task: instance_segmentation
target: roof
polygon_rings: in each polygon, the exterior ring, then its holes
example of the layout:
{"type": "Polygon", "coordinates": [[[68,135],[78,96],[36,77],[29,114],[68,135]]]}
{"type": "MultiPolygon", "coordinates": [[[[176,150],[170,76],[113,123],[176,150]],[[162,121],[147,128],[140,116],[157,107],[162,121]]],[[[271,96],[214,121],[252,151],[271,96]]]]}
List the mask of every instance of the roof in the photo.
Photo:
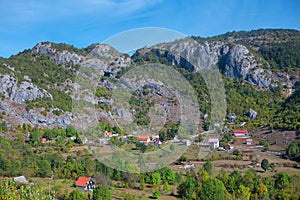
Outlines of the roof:
{"type": "Polygon", "coordinates": [[[91,178],[87,177],[80,176],[77,181],[75,185],[78,186],[82,187],[86,187],[88,182],[91,180],[89,179],[91,178]]]}
{"type": "Polygon", "coordinates": [[[146,141],[150,138],[147,136],[138,136],[137,140],[138,139],[140,141],[146,141]]]}
{"type": "Polygon", "coordinates": [[[219,142],[219,139],[217,138],[210,138],[208,141],[208,143],[214,143],[219,142]]]}
{"type": "Polygon", "coordinates": [[[111,133],[113,132],[104,131],[104,135],[108,136],[113,134],[111,133]]]}
{"type": "Polygon", "coordinates": [[[246,139],[246,141],[252,141],[252,139],[246,139]]]}
{"type": "Polygon", "coordinates": [[[248,131],[246,130],[233,130],[233,133],[248,133],[248,131]]]}
{"type": "Polygon", "coordinates": [[[13,178],[14,181],[17,182],[24,183],[28,183],[28,182],[24,176],[21,176],[13,178]]]}

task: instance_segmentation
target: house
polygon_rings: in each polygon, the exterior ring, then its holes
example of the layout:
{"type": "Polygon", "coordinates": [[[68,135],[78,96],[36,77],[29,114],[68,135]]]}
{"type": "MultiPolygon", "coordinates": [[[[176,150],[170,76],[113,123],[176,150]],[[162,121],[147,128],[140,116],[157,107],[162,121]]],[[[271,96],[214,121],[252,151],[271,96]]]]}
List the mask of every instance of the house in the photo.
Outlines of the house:
{"type": "Polygon", "coordinates": [[[77,138],[74,136],[72,136],[71,135],[70,140],[75,141],[77,138]]]}
{"type": "Polygon", "coordinates": [[[46,138],[42,138],[41,140],[41,144],[42,142],[43,144],[47,142],[47,139],[46,138]]]}
{"type": "Polygon", "coordinates": [[[246,139],[246,145],[252,145],[252,139],[248,138],[250,139],[246,139]]]}
{"type": "Polygon", "coordinates": [[[88,177],[81,176],[79,177],[78,178],[78,179],[75,185],[76,187],[77,188],[83,190],[90,190],[95,188],[95,184],[92,180],[92,179],[88,177]]]}
{"type": "Polygon", "coordinates": [[[226,151],[227,150],[230,150],[234,148],[234,145],[229,143],[224,147],[226,151]]]}
{"type": "Polygon", "coordinates": [[[183,145],[188,146],[192,145],[191,144],[191,141],[189,140],[184,140],[182,141],[183,145]]]}
{"type": "Polygon", "coordinates": [[[188,169],[195,168],[194,164],[189,164],[191,165],[187,164],[183,166],[178,167],[181,169],[188,169]]]}
{"type": "Polygon", "coordinates": [[[104,135],[105,137],[109,137],[109,138],[113,136],[112,132],[104,131],[104,135]]]}
{"type": "Polygon", "coordinates": [[[248,135],[248,131],[246,130],[233,130],[233,135],[236,137],[244,137],[248,135]]]}
{"type": "Polygon", "coordinates": [[[158,140],[160,139],[156,137],[153,139],[154,145],[160,146],[162,144],[160,140],[158,140]]]}
{"type": "Polygon", "coordinates": [[[24,176],[21,176],[13,178],[14,181],[20,183],[28,183],[28,182],[24,176]]]}
{"type": "Polygon", "coordinates": [[[219,146],[219,139],[217,138],[210,138],[209,137],[208,142],[210,146],[210,147],[214,148],[218,148],[219,146]]]}
{"type": "Polygon", "coordinates": [[[142,143],[147,144],[150,142],[150,137],[148,136],[138,136],[137,140],[142,143]]]}

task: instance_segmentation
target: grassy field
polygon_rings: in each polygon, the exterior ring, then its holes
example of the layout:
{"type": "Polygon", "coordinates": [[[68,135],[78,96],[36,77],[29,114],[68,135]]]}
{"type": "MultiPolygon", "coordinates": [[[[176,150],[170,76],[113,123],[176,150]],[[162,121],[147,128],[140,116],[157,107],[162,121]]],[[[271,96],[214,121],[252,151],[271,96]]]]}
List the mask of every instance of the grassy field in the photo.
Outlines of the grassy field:
{"type": "MultiPolygon", "coordinates": [[[[286,159],[281,158],[281,157],[267,151],[263,152],[258,148],[250,147],[252,152],[244,155],[241,160],[232,160],[236,157],[227,151],[219,151],[203,152],[203,151],[199,153],[199,147],[193,143],[186,152],[182,155],[185,156],[190,160],[187,164],[194,164],[195,168],[194,170],[197,171],[207,160],[211,160],[213,168],[213,175],[217,175],[221,170],[222,168],[229,172],[229,173],[235,170],[242,172],[242,173],[249,169],[253,169],[259,173],[264,176],[271,176],[277,173],[281,172],[285,172],[291,175],[300,175],[300,168],[296,168],[292,167],[297,164],[297,162],[286,159]],[[270,169],[265,172],[264,173],[262,168],[252,163],[256,160],[260,164],[263,159],[268,159],[270,163],[276,163],[274,170],[270,169]],[[251,154],[253,155],[252,162],[249,156],[251,154]],[[291,167],[286,167],[290,165],[291,167]],[[230,158],[229,160],[226,158],[230,158]]],[[[168,166],[175,171],[184,173],[190,169],[180,169],[180,165],[173,164],[168,166]]],[[[239,149],[241,152],[243,147],[240,146],[239,149]]]]}

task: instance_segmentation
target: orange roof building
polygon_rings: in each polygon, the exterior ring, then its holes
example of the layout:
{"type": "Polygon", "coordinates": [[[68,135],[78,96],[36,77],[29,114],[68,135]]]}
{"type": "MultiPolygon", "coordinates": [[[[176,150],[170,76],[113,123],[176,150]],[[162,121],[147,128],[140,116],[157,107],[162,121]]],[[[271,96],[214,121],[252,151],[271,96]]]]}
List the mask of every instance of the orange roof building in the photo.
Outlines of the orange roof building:
{"type": "Polygon", "coordinates": [[[107,137],[112,137],[113,133],[112,135],[112,132],[104,131],[104,135],[107,137]]]}
{"type": "Polygon", "coordinates": [[[94,183],[91,178],[82,176],[78,177],[78,179],[75,185],[76,187],[77,188],[83,190],[85,190],[94,189],[95,185],[94,187],[94,183]]]}
{"type": "Polygon", "coordinates": [[[148,136],[138,136],[137,140],[142,143],[147,144],[150,142],[150,137],[148,136]]]}
{"type": "Polygon", "coordinates": [[[46,138],[42,138],[41,141],[42,143],[46,143],[47,141],[47,139],[46,138]]]}

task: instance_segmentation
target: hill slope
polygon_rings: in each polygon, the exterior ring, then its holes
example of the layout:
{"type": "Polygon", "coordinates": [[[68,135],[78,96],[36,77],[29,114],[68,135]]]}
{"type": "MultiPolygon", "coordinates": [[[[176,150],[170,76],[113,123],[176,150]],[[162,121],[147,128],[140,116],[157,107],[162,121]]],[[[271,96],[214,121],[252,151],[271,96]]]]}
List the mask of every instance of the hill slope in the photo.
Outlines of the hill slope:
{"type": "MultiPolygon", "coordinates": [[[[83,49],[78,49],[70,45],[47,42],[40,43],[33,47],[7,59],[0,58],[0,93],[2,97],[0,104],[0,109],[4,111],[2,115],[3,120],[17,125],[22,123],[40,126],[66,126],[70,124],[76,125],[72,115],[72,92],[76,86],[75,80],[79,69],[96,69],[99,77],[99,82],[94,91],[90,91],[91,96],[84,99],[92,104],[100,111],[101,120],[113,122],[106,111],[110,110],[110,95],[114,87],[114,81],[131,69],[138,65],[146,63],[161,63],[169,65],[182,73],[194,88],[197,94],[201,112],[203,117],[207,115],[210,119],[210,97],[200,72],[202,66],[207,67],[207,60],[212,65],[216,65],[222,72],[226,90],[227,112],[228,118],[225,123],[234,122],[236,127],[241,122],[246,122],[246,128],[250,129],[261,126],[270,125],[275,128],[282,128],[292,130],[298,130],[298,111],[293,109],[298,108],[299,100],[298,90],[293,94],[299,83],[300,37],[300,32],[295,30],[274,29],[263,29],[247,32],[243,31],[229,33],[209,38],[191,37],[198,42],[195,46],[189,38],[169,43],[159,44],[152,47],[139,49],[131,58],[127,54],[122,54],[107,45],[95,44],[83,49]],[[193,66],[188,60],[189,56],[197,58],[193,66]]],[[[207,122],[201,118],[203,128],[207,122]]]]}

